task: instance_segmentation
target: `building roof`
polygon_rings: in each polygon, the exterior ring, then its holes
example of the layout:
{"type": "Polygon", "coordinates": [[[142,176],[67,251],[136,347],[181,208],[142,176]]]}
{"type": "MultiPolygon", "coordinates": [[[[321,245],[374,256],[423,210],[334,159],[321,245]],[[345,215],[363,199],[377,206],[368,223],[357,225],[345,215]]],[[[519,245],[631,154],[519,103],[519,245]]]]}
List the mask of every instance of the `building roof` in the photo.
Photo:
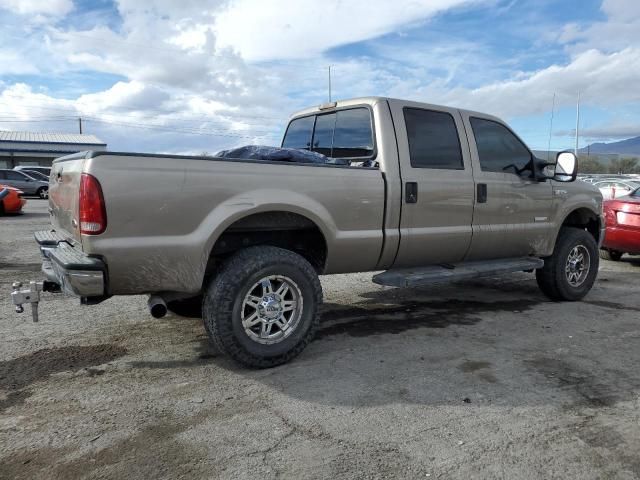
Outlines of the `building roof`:
{"type": "Polygon", "coordinates": [[[53,144],[80,145],[87,145],[106,146],[106,144],[94,135],[88,134],[51,133],[28,132],[0,131],[0,142],[30,143],[43,144],[53,144]]]}

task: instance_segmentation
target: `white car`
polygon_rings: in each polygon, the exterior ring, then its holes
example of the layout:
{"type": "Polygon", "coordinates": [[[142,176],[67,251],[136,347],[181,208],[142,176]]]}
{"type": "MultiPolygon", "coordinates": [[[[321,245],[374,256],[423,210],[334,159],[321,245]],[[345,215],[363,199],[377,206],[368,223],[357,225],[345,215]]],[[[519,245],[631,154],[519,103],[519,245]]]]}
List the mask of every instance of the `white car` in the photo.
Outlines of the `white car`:
{"type": "Polygon", "coordinates": [[[609,179],[596,182],[592,184],[600,189],[604,200],[616,198],[628,195],[632,192],[640,187],[640,182],[618,179],[609,179]]]}

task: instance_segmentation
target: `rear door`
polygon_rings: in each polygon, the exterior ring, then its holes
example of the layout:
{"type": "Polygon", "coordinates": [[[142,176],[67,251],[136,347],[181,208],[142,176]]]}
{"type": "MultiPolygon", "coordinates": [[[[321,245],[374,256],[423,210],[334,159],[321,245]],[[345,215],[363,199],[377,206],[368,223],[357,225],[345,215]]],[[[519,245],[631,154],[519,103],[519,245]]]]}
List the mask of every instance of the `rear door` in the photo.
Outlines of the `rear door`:
{"type": "Polygon", "coordinates": [[[462,120],[457,110],[438,106],[390,101],[390,105],[397,136],[403,194],[400,227],[400,246],[393,267],[404,267],[457,262],[463,259],[470,245],[474,195],[472,166],[462,120]]]}
{"type": "Polygon", "coordinates": [[[523,142],[505,125],[494,118],[462,112],[469,139],[474,166],[474,178],[476,185],[476,201],[473,217],[473,238],[466,260],[492,259],[532,255],[544,250],[555,229],[552,220],[552,186],[550,181],[540,182],[532,178],[533,155],[523,142]]]}

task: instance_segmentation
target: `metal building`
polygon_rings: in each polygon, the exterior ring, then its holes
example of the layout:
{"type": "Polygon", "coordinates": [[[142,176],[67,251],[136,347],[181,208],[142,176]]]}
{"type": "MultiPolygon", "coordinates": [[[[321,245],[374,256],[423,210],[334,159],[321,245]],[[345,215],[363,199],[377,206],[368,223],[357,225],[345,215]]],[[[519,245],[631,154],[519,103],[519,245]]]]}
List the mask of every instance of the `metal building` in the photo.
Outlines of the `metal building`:
{"type": "Polygon", "coordinates": [[[94,135],[86,134],[45,133],[0,131],[0,168],[12,168],[19,165],[42,166],[51,166],[53,159],[62,156],[87,150],[100,151],[106,150],[107,145],[94,135]]]}

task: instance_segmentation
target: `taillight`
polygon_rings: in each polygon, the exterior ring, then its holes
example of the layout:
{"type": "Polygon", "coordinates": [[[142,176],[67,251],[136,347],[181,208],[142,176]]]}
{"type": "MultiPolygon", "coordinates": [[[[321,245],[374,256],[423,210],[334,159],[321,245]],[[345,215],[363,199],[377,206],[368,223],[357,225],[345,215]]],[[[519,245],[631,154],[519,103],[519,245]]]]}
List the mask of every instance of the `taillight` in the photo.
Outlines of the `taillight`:
{"type": "Polygon", "coordinates": [[[100,184],[96,178],[89,174],[82,173],[80,185],[79,204],[80,233],[90,235],[98,235],[105,231],[107,224],[106,210],[102,190],[100,184]]]}

